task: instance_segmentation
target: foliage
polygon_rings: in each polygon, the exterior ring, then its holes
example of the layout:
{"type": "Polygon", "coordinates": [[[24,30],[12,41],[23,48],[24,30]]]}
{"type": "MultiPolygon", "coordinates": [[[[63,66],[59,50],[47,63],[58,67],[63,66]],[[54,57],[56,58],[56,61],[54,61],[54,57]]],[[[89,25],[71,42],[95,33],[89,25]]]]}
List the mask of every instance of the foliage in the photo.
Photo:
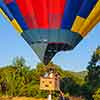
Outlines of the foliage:
{"type": "MultiPolygon", "coordinates": [[[[93,98],[96,100],[100,100],[95,98],[99,98],[100,88],[100,66],[98,62],[99,62],[100,58],[100,48],[99,46],[93,54],[89,63],[88,68],[87,66],[87,71],[80,72],[76,72],[66,71],[64,70],[59,66],[55,64],[52,63],[54,62],[49,63],[46,67],[43,63],[40,63],[33,69],[26,65],[26,62],[24,58],[22,57],[18,57],[14,58],[13,63],[10,65],[0,68],[0,96],[6,95],[11,96],[20,96],[35,97],[39,98],[40,97],[46,98],[48,94],[48,92],[46,91],[41,91],[39,88],[40,80],[40,76],[44,76],[46,72],[49,72],[50,68],[54,69],[54,71],[59,73],[61,76],[60,84],[61,82],[60,88],[65,94],[67,96],[71,95],[72,96],[80,96],[84,97],[88,100],[92,100],[93,98]]],[[[55,100],[58,98],[56,98],[59,94],[57,91],[55,92],[53,92],[53,97],[55,100]]]]}
{"type": "Polygon", "coordinates": [[[85,82],[86,81],[82,88],[83,95],[89,100],[93,100],[92,96],[96,90],[100,87],[100,65],[98,63],[100,60],[100,48],[99,46],[93,54],[90,62],[89,63],[88,68],[87,66],[88,74],[85,78],[85,82]]]}
{"type": "Polygon", "coordinates": [[[96,90],[93,96],[94,100],[100,100],[100,88],[98,88],[97,91],[96,90]]]}
{"type": "MultiPolygon", "coordinates": [[[[17,57],[15,58],[14,59],[12,65],[7,66],[0,68],[0,85],[1,83],[0,88],[1,86],[0,91],[0,95],[3,96],[1,95],[18,96],[25,96],[30,97],[28,96],[35,97],[45,97],[43,98],[47,97],[48,93],[47,91],[42,91],[39,89],[40,77],[41,76],[42,76],[46,73],[44,72],[48,72],[51,67],[55,70],[54,71],[58,72],[61,76],[62,79],[64,83],[64,86],[66,87],[60,88],[65,91],[65,94],[74,94],[77,89],[77,87],[80,87],[80,85],[83,80],[83,79],[84,78],[80,77],[79,73],[70,72],[68,71],[64,71],[61,67],[54,64],[52,62],[46,66],[44,64],[40,63],[37,65],[35,69],[32,69],[24,63],[27,61],[23,60],[25,59],[21,57],[17,57]],[[1,84],[5,84],[5,88],[3,91],[4,86],[1,84]]],[[[56,97],[57,95],[58,97],[58,93],[56,92],[52,94],[56,97]]]]}

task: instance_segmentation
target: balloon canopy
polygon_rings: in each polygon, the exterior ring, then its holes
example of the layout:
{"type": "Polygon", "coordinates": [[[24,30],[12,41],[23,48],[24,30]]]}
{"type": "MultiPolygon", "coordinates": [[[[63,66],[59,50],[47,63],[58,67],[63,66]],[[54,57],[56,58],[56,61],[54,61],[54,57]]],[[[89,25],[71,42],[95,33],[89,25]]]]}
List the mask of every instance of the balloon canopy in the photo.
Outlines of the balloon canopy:
{"type": "Polygon", "coordinates": [[[0,11],[4,16],[14,27],[31,47],[36,53],[40,59],[40,60],[44,62],[44,64],[48,64],[49,62],[57,52],[64,50],[70,50],[74,48],[92,29],[96,24],[100,22],[100,0],[0,0],[0,11]]]}

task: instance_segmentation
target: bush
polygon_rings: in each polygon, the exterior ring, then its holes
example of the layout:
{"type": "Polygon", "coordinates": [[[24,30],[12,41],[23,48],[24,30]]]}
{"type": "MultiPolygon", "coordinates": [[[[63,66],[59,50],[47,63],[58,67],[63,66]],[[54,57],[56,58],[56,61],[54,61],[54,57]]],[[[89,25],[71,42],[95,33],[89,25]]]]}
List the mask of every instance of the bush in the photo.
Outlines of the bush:
{"type": "Polygon", "coordinates": [[[98,89],[97,90],[94,94],[93,96],[94,100],[100,100],[100,88],[98,89]]]}

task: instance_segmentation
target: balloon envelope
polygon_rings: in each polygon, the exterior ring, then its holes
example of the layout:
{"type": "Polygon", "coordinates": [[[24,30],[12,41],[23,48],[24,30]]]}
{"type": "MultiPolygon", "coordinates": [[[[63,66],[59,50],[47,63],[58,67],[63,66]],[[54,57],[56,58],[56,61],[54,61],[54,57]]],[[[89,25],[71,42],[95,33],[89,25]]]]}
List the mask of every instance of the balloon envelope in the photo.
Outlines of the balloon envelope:
{"type": "MultiPolygon", "coordinates": [[[[95,25],[99,22],[100,22],[100,0],[23,0],[2,0],[3,2],[1,3],[0,1],[0,7],[5,14],[6,15],[9,17],[7,18],[11,20],[15,19],[17,24],[19,27],[21,35],[27,42],[36,53],[39,57],[41,61],[42,61],[46,64],[50,63],[49,62],[53,57],[56,53],[62,50],[70,50],[74,48],[95,25]],[[5,10],[2,4],[4,1],[7,10],[5,10]],[[6,11],[10,12],[11,12],[10,16],[6,11]],[[10,17],[11,15],[11,19],[10,17]]],[[[13,26],[15,25],[13,24],[12,24],[13,26]]]]}

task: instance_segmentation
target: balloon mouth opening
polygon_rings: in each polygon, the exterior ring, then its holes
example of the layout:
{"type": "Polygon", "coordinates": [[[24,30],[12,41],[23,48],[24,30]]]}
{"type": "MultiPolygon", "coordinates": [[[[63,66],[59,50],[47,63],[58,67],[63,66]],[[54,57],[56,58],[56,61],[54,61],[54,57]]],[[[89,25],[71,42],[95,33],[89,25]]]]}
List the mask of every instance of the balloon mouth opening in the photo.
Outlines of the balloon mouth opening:
{"type": "Polygon", "coordinates": [[[72,48],[69,44],[63,43],[48,43],[48,46],[44,56],[43,63],[46,65],[48,65],[52,59],[58,52],[63,51],[71,50],[72,48]]]}

